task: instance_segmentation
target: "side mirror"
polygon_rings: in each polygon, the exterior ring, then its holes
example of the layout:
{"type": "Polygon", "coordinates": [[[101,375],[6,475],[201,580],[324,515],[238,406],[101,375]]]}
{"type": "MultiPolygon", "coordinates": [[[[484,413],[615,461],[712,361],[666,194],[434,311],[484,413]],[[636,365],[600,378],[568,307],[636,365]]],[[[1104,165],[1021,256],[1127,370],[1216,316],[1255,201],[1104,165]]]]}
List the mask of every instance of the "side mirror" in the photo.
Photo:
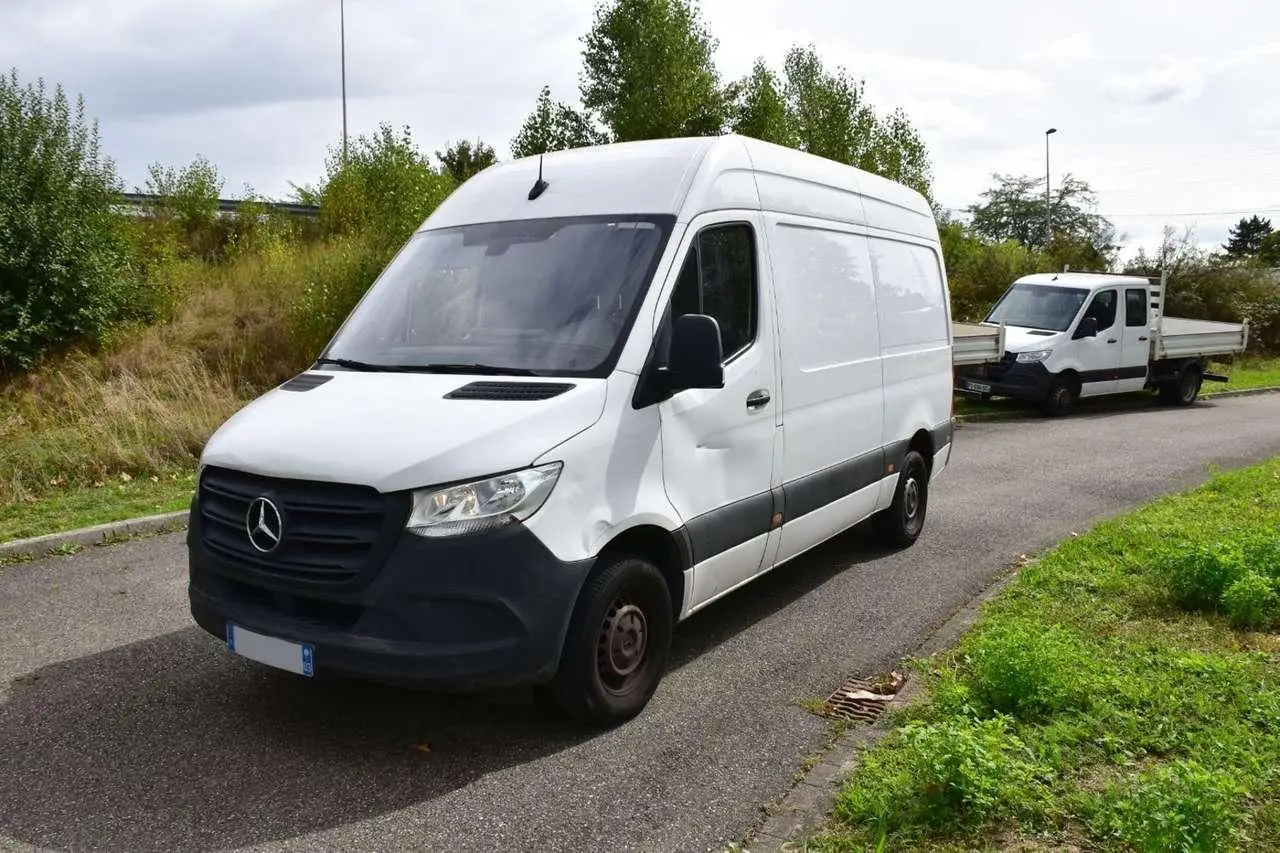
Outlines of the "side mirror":
{"type": "Polygon", "coordinates": [[[1098,322],[1095,316],[1087,316],[1081,320],[1079,325],[1072,339],[1079,339],[1087,337],[1096,337],[1099,333],[1098,322]]]}
{"type": "Polygon", "coordinates": [[[667,367],[662,372],[664,389],[671,393],[694,388],[718,389],[724,387],[723,359],[721,338],[717,320],[707,315],[688,314],[676,318],[673,327],[667,367]]]}

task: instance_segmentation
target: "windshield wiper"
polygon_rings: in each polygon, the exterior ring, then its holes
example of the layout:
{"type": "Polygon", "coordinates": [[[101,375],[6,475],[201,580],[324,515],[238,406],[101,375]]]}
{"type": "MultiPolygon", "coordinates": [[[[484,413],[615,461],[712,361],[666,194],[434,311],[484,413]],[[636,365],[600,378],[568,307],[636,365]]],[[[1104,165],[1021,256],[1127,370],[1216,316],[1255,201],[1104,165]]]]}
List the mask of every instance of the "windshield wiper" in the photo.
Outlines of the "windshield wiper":
{"type": "Polygon", "coordinates": [[[354,360],[338,358],[321,358],[316,361],[316,365],[329,364],[360,371],[375,372],[397,370],[396,366],[375,364],[354,360]]]}

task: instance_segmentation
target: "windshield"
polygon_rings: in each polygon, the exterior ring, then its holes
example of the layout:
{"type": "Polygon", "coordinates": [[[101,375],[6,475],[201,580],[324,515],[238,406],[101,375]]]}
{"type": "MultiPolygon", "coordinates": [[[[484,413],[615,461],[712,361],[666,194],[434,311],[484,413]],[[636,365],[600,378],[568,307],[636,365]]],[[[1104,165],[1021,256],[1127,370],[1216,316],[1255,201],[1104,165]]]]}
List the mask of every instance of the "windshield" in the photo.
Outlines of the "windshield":
{"type": "Polygon", "coordinates": [[[1087,290],[1065,287],[1020,283],[1012,286],[992,309],[985,322],[1035,329],[1062,332],[1069,327],[1088,294],[1087,290]]]}
{"type": "Polygon", "coordinates": [[[606,375],[615,361],[672,228],[673,218],[636,216],[563,218],[468,225],[416,233],[387,267],[344,324],[322,358],[366,369],[447,370],[547,375],[606,375]]]}

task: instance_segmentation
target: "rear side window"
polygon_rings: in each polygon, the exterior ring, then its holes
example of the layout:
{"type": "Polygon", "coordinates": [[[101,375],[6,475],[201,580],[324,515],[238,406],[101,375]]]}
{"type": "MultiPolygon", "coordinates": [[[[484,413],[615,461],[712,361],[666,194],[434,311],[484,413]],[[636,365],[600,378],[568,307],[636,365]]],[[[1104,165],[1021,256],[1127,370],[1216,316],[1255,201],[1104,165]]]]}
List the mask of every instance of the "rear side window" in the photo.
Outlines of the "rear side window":
{"type": "Polygon", "coordinates": [[[1133,327],[1145,326],[1148,321],[1148,316],[1146,292],[1141,289],[1126,289],[1126,326],[1133,327]]]}
{"type": "Polygon", "coordinates": [[[687,314],[705,314],[715,318],[719,325],[724,356],[726,361],[748,348],[756,339],[758,314],[756,269],[753,233],[748,224],[736,223],[710,227],[699,234],[691,247],[671,298],[671,314],[672,318],[687,314]]]}

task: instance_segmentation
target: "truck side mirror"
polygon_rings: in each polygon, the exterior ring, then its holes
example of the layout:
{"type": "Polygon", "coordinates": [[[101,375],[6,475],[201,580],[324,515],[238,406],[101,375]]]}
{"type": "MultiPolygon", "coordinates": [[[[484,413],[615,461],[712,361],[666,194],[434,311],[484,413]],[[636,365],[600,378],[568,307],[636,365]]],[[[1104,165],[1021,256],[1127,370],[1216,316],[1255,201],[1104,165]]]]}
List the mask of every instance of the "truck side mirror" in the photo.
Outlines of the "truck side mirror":
{"type": "Polygon", "coordinates": [[[1079,339],[1087,337],[1096,337],[1099,333],[1098,321],[1096,317],[1092,316],[1087,316],[1082,319],[1072,339],[1079,339]]]}
{"type": "Polygon", "coordinates": [[[718,389],[724,387],[724,380],[722,346],[718,322],[711,316],[695,314],[687,314],[676,318],[672,332],[667,366],[662,372],[664,389],[671,393],[697,388],[718,389]]]}

